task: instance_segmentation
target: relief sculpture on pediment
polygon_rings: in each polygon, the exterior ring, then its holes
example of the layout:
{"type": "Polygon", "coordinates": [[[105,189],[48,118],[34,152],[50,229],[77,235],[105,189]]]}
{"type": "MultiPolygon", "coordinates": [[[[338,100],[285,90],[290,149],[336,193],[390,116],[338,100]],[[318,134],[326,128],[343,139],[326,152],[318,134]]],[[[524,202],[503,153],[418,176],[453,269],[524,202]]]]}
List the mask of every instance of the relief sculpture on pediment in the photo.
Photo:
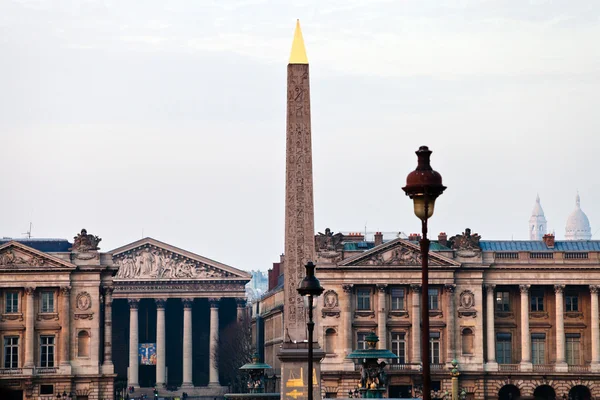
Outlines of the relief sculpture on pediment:
{"type": "Polygon", "coordinates": [[[147,247],[119,257],[115,261],[119,268],[117,278],[125,279],[138,278],[154,278],[161,279],[184,278],[217,278],[227,276],[227,273],[210,267],[209,266],[162,249],[147,247]]]}
{"type": "Polygon", "coordinates": [[[15,266],[21,265],[36,266],[42,266],[45,262],[43,258],[16,252],[12,248],[1,253],[0,254],[0,266],[10,267],[15,266]]]}

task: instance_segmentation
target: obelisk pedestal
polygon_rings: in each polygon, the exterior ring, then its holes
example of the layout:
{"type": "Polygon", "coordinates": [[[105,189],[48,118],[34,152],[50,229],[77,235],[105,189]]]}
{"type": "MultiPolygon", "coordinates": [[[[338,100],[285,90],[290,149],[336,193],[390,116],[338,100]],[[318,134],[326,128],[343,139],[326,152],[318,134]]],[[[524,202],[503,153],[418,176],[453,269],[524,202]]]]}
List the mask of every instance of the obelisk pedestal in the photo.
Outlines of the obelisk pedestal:
{"type": "MultiPolygon", "coordinates": [[[[307,391],[309,373],[308,366],[307,315],[302,297],[298,294],[297,289],[305,274],[305,263],[315,260],[314,233],[314,223],[310,105],[309,67],[299,22],[297,22],[290,59],[287,69],[287,115],[286,138],[286,188],[285,211],[285,257],[283,265],[284,271],[284,342],[278,354],[281,364],[281,399],[305,400],[308,396],[307,391]]],[[[313,346],[314,350],[313,398],[317,400],[321,398],[320,385],[320,360],[325,356],[316,341],[313,346]]]]}

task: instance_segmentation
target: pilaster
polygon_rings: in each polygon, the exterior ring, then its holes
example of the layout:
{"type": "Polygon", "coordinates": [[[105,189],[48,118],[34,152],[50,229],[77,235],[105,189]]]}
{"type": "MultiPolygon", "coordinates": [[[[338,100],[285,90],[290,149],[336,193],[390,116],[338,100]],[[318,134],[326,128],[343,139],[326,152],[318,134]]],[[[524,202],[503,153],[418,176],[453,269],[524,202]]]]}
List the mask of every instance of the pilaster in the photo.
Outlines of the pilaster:
{"type": "Polygon", "coordinates": [[[104,316],[104,360],[102,366],[102,374],[114,374],[114,366],[112,360],[112,299],[113,287],[104,287],[104,305],[105,309],[104,316]]]}

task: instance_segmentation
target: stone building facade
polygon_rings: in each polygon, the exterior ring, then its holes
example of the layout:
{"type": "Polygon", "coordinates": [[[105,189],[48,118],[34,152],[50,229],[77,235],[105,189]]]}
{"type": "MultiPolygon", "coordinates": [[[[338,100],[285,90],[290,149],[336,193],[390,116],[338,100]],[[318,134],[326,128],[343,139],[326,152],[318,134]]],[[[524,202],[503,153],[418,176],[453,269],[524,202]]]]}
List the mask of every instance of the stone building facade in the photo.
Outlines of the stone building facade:
{"type": "Polygon", "coordinates": [[[0,335],[2,340],[0,374],[0,399],[54,399],[65,394],[75,400],[102,400],[115,398],[115,380],[132,387],[158,387],[161,392],[169,386],[193,394],[215,395],[223,392],[216,357],[220,330],[227,324],[241,319],[245,309],[245,284],[251,279],[248,273],[150,238],[143,239],[106,253],[100,253],[98,245],[101,239],[83,231],[71,242],[61,239],[0,240],[0,335]],[[145,359],[141,344],[152,349],[145,359]]]}
{"type": "MultiPolygon", "coordinates": [[[[600,397],[600,334],[599,329],[600,241],[555,241],[551,234],[538,241],[486,241],[468,230],[449,239],[444,233],[430,245],[430,278],[429,301],[432,386],[440,397],[451,388],[449,365],[454,358],[459,361],[460,384],[469,399],[565,398],[586,399],[600,397]]],[[[329,231],[316,237],[318,276],[325,291],[317,307],[318,340],[326,355],[321,364],[321,390],[324,397],[345,397],[358,386],[359,378],[357,366],[345,357],[351,350],[364,346],[364,337],[373,330],[380,338],[379,346],[388,348],[399,356],[398,360],[387,366],[389,381],[388,397],[412,397],[418,394],[421,382],[420,327],[420,252],[417,235],[385,241],[380,233],[372,241],[366,242],[361,234],[335,235],[329,231]]],[[[275,323],[283,309],[275,307],[281,289],[273,288],[261,301],[272,306],[261,308],[265,331],[265,362],[277,366],[272,347],[277,346],[284,334],[275,323]]]]}

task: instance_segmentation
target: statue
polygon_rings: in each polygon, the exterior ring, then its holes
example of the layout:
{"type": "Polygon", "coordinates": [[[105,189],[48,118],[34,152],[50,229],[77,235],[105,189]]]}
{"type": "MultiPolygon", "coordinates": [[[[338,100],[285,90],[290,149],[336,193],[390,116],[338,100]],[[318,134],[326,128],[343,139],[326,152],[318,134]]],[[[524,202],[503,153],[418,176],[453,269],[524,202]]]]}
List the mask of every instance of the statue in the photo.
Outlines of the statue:
{"type": "Polygon", "coordinates": [[[477,234],[471,235],[471,229],[466,228],[462,235],[456,235],[452,237],[448,241],[451,248],[456,251],[457,255],[463,257],[475,257],[479,255],[481,251],[479,243],[481,238],[481,236],[477,234]]]}
{"type": "Polygon", "coordinates": [[[75,237],[74,236],[74,241],[73,246],[68,250],[78,252],[97,251],[101,248],[97,247],[99,243],[102,239],[97,236],[93,235],[87,233],[86,229],[82,229],[80,233],[75,237]]]}
{"type": "Polygon", "coordinates": [[[335,251],[339,250],[345,236],[341,233],[332,234],[334,233],[327,227],[324,234],[320,232],[315,238],[315,242],[317,251],[335,251]]]}

